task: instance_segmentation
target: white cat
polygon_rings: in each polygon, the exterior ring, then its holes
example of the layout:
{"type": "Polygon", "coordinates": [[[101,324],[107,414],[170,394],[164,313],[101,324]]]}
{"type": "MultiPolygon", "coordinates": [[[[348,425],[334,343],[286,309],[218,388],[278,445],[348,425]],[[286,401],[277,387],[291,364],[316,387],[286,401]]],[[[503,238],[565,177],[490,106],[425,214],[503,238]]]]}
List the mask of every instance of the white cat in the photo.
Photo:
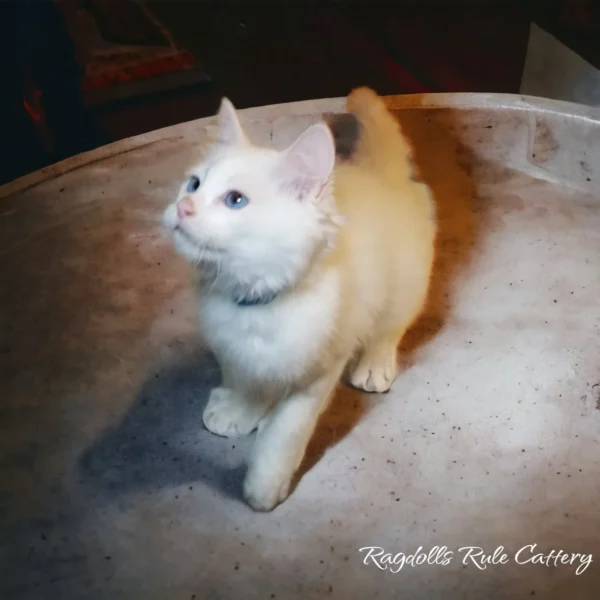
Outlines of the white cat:
{"type": "Polygon", "coordinates": [[[336,160],[336,149],[330,128],[324,123],[313,125],[284,151],[255,146],[247,139],[231,103],[224,98],[220,111],[220,137],[205,159],[192,170],[175,201],[163,215],[178,251],[197,267],[199,278],[199,317],[203,335],[222,367],[223,381],[211,394],[202,418],[209,431],[224,436],[246,435],[258,427],[257,438],[244,484],[244,497],[255,510],[271,510],[288,496],[292,478],[301,462],[317,422],[347,365],[352,386],[371,392],[386,392],[397,374],[397,344],[423,308],[427,294],[434,253],[436,225],[434,204],[428,186],[413,179],[409,145],[379,95],[366,87],[352,91],[346,105],[360,125],[359,140],[352,156],[336,160]]]}

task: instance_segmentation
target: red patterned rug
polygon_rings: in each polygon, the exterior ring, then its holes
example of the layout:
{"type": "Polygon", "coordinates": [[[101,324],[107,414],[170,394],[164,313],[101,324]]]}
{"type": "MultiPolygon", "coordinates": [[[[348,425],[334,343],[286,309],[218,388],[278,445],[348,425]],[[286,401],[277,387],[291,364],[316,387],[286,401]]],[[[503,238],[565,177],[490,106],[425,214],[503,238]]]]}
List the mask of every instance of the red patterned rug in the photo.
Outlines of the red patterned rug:
{"type": "Polygon", "coordinates": [[[84,68],[83,88],[86,102],[94,104],[211,81],[209,77],[195,56],[185,49],[180,47],[170,33],[149,9],[137,0],[64,0],[60,5],[76,45],[79,58],[84,68]]]}

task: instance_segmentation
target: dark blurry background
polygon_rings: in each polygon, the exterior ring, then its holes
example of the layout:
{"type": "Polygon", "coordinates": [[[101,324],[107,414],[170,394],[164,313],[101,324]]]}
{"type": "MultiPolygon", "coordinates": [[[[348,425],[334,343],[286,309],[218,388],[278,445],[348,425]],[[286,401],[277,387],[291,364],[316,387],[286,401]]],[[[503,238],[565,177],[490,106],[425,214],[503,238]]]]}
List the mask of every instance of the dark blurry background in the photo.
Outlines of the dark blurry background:
{"type": "Polygon", "coordinates": [[[0,3],[0,39],[4,68],[0,108],[2,124],[2,156],[9,156],[0,173],[3,182],[60,159],[122,138],[213,114],[224,94],[239,108],[314,98],[344,96],[355,85],[370,85],[382,94],[471,91],[519,93],[533,23],[596,67],[600,66],[600,0],[378,0],[262,1],[231,2],[202,0],[16,0],[0,3]]]}

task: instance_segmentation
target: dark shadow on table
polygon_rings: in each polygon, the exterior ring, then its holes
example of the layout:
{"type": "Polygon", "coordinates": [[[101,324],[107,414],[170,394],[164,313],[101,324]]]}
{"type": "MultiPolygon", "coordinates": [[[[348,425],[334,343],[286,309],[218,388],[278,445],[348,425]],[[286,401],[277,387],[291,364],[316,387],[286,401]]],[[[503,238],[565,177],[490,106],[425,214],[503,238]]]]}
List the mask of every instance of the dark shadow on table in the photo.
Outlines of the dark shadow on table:
{"type": "Polygon", "coordinates": [[[184,484],[205,483],[227,496],[240,498],[241,483],[251,439],[229,439],[216,436],[207,431],[202,424],[202,413],[210,391],[220,381],[220,370],[214,358],[209,353],[198,353],[182,362],[165,368],[151,376],[141,388],[134,403],[119,423],[102,434],[80,457],[79,468],[82,481],[112,496],[141,491],[152,491],[184,484]]]}

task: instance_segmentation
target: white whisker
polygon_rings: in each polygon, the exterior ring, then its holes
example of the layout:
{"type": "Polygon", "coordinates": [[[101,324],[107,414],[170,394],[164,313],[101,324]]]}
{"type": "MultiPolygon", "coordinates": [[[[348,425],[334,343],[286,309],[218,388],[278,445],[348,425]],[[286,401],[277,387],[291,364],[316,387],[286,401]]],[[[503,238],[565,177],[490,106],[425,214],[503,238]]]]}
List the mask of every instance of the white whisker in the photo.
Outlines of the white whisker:
{"type": "Polygon", "coordinates": [[[217,272],[213,282],[210,287],[208,291],[208,293],[210,293],[218,282],[221,270],[220,271],[221,263],[220,259],[217,259],[217,272]]]}

